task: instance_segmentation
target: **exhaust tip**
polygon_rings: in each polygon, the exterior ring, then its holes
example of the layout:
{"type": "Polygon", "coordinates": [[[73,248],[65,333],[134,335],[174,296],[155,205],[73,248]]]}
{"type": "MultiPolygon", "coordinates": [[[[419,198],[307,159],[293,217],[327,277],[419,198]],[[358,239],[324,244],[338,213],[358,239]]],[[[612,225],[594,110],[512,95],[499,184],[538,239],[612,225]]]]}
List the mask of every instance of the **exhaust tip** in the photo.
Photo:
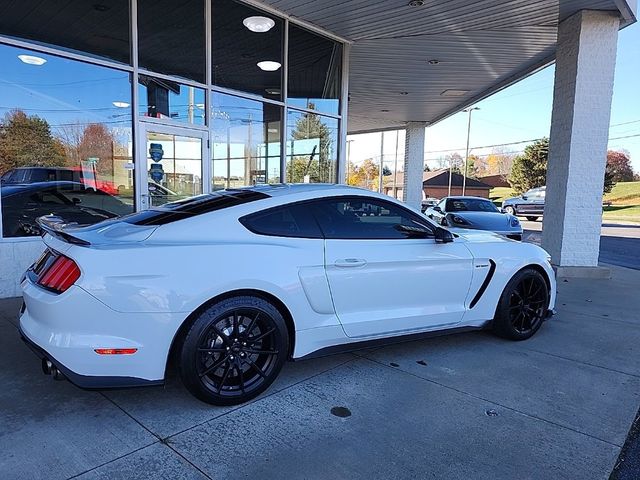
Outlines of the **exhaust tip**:
{"type": "Polygon", "coordinates": [[[43,358],[42,361],[42,370],[45,375],[51,375],[54,368],[55,368],[50,360],[43,358]]]}

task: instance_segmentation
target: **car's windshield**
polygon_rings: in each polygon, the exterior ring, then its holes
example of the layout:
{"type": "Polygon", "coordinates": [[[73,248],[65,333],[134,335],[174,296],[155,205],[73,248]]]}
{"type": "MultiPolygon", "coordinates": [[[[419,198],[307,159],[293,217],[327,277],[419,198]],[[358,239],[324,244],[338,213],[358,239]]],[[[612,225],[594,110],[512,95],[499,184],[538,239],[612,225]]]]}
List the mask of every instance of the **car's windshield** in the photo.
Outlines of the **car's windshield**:
{"type": "Polygon", "coordinates": [[[468,211],[499,212],[498,208],[490,201],[486,200],[471,198],[465,198],[463,199],[450,199],[447,203],[447,211],[451,212],[468,211]]]}

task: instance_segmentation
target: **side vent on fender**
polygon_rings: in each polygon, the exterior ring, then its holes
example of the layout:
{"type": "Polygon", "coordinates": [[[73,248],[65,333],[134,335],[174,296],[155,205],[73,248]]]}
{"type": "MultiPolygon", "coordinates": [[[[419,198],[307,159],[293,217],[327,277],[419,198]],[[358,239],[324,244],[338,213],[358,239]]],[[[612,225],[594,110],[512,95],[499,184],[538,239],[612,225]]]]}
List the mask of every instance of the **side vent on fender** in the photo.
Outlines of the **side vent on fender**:
{"type": "Polygon", "coordinates": [[[485,278],[483,282],[475,296],[472,300],[470,304],[470,309],[474,307],[481,298],[489,284],[494,274],[496,267],[496,262],[489,258],[489,269],[485,278]]]}

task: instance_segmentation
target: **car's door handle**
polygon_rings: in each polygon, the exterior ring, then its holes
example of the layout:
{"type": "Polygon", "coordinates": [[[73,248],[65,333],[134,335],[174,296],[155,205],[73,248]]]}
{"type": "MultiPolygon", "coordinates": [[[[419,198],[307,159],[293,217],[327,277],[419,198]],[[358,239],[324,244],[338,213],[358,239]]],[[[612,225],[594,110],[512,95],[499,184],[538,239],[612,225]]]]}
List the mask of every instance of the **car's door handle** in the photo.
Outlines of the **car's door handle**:
{"type": "Polygon", "coordinates": [[[337,267],[358,267],[366,265],[367,261],[363,259],[351,258],[346,258],[348,259],[344,259],[336,260],[334,264],[337,267]]]}

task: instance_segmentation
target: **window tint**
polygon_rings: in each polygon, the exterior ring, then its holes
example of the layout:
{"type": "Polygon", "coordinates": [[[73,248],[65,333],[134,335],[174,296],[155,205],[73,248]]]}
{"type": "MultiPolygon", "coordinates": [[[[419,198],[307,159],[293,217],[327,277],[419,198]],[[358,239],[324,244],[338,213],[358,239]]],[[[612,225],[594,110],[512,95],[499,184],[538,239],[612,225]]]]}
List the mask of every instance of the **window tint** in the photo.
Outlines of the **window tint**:
{"type": "Polygon", "coordinates": [[[487,200],[475,199],[469,198],[461,199],[452,199],[448,201],[447,210],[449,212],[472,211],[498,212],[497,207],[491,202],[487,200]]]}
{"type": "Polygon", "coordinates": [[[162,225],[193,216],[207,213],[262,199],[269,198],[269,195],[259,192],[251,190],[228,190],[188,198],[174,202],[167,203],[159,207],[154,208],[129,215],[122,219],[128,223],[139,225],[162,225]]]}
{"type": "Polygon", "coordinates": [[[428,223],[413,213],[395,204],[381,200],[359,197],[339,197],[341,198],[323,200],[312,203],[312,210],[326,238],[341,239],[402,239],[409,238],[409,234],[397,230],[396,225],[423,228],[432,230],[428,223]]]}
{"type": "Polygon", "coordinates": [[[321,232],[314,218],[304,204],[299,204],[295,205],[288,205],[271,209],[244,217],[240,221],[245,227],[254,233],[264,235],[288,237],[311,238],[322,238],[321,232]]]}

